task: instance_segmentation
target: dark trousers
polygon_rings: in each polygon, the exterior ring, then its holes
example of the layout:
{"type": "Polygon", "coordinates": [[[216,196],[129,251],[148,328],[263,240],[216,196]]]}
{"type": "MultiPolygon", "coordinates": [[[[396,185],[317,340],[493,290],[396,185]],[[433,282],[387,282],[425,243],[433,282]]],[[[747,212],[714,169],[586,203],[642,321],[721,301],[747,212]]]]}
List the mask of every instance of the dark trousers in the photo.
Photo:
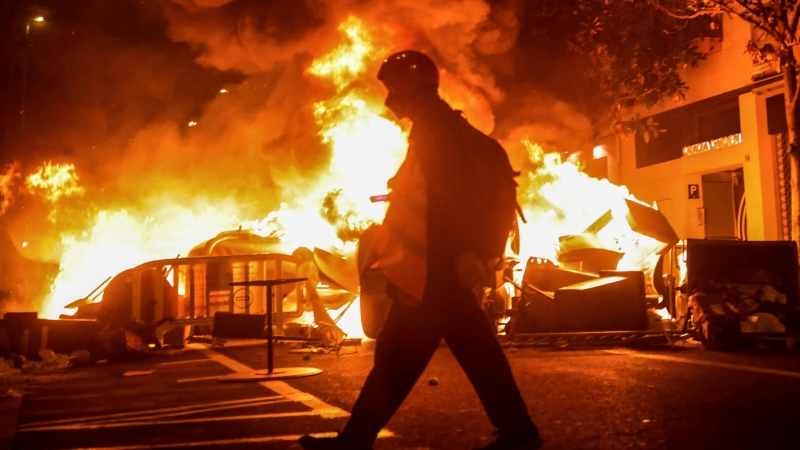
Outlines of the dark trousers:
{"type": "Polygon", "coordinates": [[[353,408],[351,417],[342,434],[344,438],[363,444],[370,445],[400,406],[428,364],[443,338],[470,380],[490,420],[500,433],[536,431],[527,412],[527,408],[521,396],[504,353],[496,340],[495,333],[472,292],[459,284],[454,274],[449,279],[435,278],[429,283],[423,303],[417,307],[404,306],[395,300],[377,340],[373,367],[353,408]]]}

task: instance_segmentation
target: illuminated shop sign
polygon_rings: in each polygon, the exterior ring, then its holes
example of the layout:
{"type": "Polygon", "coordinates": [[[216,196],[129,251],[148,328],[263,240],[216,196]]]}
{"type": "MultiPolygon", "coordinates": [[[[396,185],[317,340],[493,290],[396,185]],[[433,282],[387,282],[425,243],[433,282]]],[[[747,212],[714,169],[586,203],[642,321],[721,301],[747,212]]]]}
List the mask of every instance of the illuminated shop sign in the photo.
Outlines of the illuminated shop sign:
{"type": "Polygon", "coordinates": [[[720,149],[734,146],[742,143],[742,133],[737,133],[735,134],[724,137],[686,146],[682,150],[684,156],[690,156],[708,152],[712,150],[720,149]]]}

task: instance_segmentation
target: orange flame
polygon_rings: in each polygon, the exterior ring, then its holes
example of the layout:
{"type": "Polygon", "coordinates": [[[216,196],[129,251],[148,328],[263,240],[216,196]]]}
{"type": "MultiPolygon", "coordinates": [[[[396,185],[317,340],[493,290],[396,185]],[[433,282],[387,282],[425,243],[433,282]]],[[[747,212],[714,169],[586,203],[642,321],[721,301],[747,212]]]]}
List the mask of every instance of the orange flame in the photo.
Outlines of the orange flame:
{"type": "Polygon", "coordinates": [[[564,161],[559,153],[547,153],[538,145],[529,141],[524,141],[530,161],[536,165],[536,170],[525,174],[521,184],[520,201],[528,221],[520,230],[522,247],[520,256],[525,260],[532,256],[556,260],[557,245],[561,236],[581,233],[605,213],[611,209],[613,219],[597,235],[606,248],[625,253],[617,268],[621,270],[647,270],[652,266],[653,250],[660,245],[656,240],[633,232],[626,220],[627,209],[625,199],[637,201],[624,186],[617,186],[604,179],[593,178],[582,172],[578,164],[570,160],[564,161]]]}
{"type": "Polygon", "coordinates": [[[165,205],[154,207],[145,213],[124,209],[99,211],[92,220],[88,229],[75,233],[62,233],[63,255],[61,259],[59,273],[54,281],[50,296],[44,300],[40,313],[44,317],[54,318],[62,314],[72,314],[75,310],[66,310],[62,307],[89,294],[106,278],[148,261],[184,254],[195,245],[223,230],[235,228],[236,224],[230,212],[189,206],[165,205]]]}
{"type": "Polygon", "coordinates": [[[359,230],[366,228],[369,224],[382,221],[386,205],[370,203],[369,196],[385,192],[387,182],[401,164],[407,149],[407,135],[398,125],[382,116],[385,109],[376,99],[376,95],[364,88],[355,86],[355,82],[362,78],[369,62],[373,62],[380,51],[373,42],[364,23],[351,16],[338,28],[344,36],[344,42],[329,53],[315,60],[307,72],[335,86],[335,94],[330,98],[313,104],[313,113],[324,143],[330,146],[332,154],[327,174],[318,178],[303,196],[286,202],[266,219],[250,224],[258,233],[276,235],[286,242],[310,247],[335,248],[342,254],[353,255],[355,242],[342,242],[330,222],[319,215],[320,205],[330,198],[344,221],[346,216],[347,226],[359,230]]]}
{"type": "Polygon", "coordinates": [[[78,184],[79,178],[75,171],[75,166],[72,164],[54,164],[48,161],[34,173],[28,176],[26,180],[26,185],[30,193],[42,195],[47,200],[54,203],[63,197],[82,195],[86,190],[78,184]]]}
{"type": "Polygon", "coordinates": [[[315,76],[332,81],[339,90],[343,89],[363,75],[366,59],[377,51],[371,37],[362,22],[356,18],[351,16],[337,28],[346,36],[346,41],[341,44],[330,53],[319,58],[314,61],[308,71],[315,76]]]}
{"type": "Polygon", "coordinates": [[[20,177],[19,170],[19,162],[14,162],[14,163],[6,165],[4,171],[0,176],[0,215],[4,214],[13,202],[15,197],[13,188],[16,180],[20,177]]]}

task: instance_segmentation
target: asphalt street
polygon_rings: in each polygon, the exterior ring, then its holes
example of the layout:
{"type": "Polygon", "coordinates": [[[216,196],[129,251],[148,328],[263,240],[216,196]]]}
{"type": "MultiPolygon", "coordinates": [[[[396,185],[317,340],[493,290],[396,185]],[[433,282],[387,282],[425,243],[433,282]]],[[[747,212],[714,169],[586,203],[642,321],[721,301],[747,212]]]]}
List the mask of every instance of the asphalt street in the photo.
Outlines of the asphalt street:
{"type": "MultiPolygon", "coordinates": [[[[299,449],[295,441],[301,434],[332,435],[342,428],[372,363],[374,341],[355,347],[343,347],[338,354],[299,353],[286,344],[276,345],[275,367],[315,367],[323,370],[321,375],[285,381],[222,383],[216,378],[228,374],[266,368],[266,349],[263,344],[210,348],[197,344],[179,353],[156,355],[130,362],[76,367],[56,372],[31,374],[17,387],[24,395],[13,445],[15,449],[129,449],[162,448],[299,449]]],[[[652,346],[627,348],[533,348],[505,349],[534,421],[540,426],[546,449],[800,449],[800,352],[793,350],[748,350],[728,353],[710,352],[696,346],[652,346]]],[[[403,406],[379,437],[375,449],[469,449],[491,442],[493,429],[468,381],[446,346],[441,347],[403,406]]]]}

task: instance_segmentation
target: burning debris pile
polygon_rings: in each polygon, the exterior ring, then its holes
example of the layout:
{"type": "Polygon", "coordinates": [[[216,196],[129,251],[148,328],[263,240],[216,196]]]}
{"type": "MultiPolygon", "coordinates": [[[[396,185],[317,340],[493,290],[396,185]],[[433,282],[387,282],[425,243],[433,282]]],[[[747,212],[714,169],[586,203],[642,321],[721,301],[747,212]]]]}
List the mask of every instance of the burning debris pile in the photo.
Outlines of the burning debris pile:
{"type": "Polygon", "coordinates": [[[652,259],[664,254],[678,242],[678,237],[663,215],[654,209],[630,199],[621,199],[625,208],[621,210],[615,205],[579,234],[560,236],[558,246],[558,268],[551,260],[543,258],[529,258],[521,282],[517,314],[510,326],[510,333],[645,330],[649,327],[647,309],[657,305],[647,303],[647,286],[662,274],[653,274],[654,265],[652,259]],[[615,245],[604,244],[604,240],[615,245]]]}

